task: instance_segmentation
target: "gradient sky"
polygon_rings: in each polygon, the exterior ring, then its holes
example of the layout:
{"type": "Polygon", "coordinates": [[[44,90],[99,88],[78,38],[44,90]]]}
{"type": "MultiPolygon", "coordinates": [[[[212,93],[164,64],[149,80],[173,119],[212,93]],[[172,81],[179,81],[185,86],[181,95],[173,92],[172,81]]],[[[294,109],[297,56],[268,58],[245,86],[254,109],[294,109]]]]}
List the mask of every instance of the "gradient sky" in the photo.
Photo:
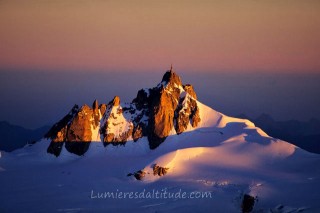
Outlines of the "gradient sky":
{"type": "Polygon", "coordinates": [[[95,0],[85,1],[80,0],[34,1],[0,0],[0,64],[1,68],[60,70],[125,70],[129,71],[162,69],[172,62],[180,70],[192,71],[196,70],[207,71],[242,71],[263,72],[270,71],[293,72],[319,72],[320,68],[320,0],[235,0],[165,1],[140,1],[136,0],[108,1],[95,0]]]}
{"type": "Polygon", "coordinates": [[[67,113],[74,104],[91,104],[95,98],[106,104],[117,94],[125,101],[131,101],[135,96],[138,89],[155,86],[161,79],[164,72],[173,64],[184,83],[190,83],[194,85],[200,101],[228,115],[236,115],[244,113],[250,116],[257,116],[262,113],[268,113],[278,120],[320,118],[320,83],[320,0],[186,0],[182,1],[132,0],[111,1],[93,0],[30,0],[26,1],[14,0],[0,0],[0,119],[31,128],[55,122],[67,113]]]}

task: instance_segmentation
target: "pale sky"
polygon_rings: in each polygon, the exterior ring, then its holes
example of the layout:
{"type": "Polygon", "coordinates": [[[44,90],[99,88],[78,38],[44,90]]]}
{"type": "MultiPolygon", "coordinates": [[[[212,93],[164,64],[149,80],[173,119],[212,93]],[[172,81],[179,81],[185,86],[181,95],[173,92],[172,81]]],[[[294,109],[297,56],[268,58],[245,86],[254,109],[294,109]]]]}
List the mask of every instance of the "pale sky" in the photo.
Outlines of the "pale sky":
{"type": "Polygon", "coordinates": [[[43,0],[33,1],[1,0],[0,5],[0,68],[4,69],[69,70],[104,70],[143,71],[162,70],[172,63],[180,70],[190,71],[279,72],[320,72],[320,1],[316,0],[224,0],[216,1],[212,0],[176,1],[139,1],[133,0],[123,1],[107,1],[93,0],[87,1],[73,0],[43,0]]]}

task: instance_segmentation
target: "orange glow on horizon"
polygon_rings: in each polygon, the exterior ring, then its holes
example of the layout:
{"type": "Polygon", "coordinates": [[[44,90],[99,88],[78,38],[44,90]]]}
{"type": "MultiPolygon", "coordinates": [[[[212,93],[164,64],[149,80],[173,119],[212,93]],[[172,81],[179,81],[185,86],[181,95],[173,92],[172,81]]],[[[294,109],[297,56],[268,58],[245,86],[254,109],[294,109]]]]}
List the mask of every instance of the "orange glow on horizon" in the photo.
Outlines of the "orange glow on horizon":
{"type": "Polygon", "coordinates": [[[85,70],[148,70],[161,69],[171,63],[177,65],[180,70],[223,71],[270,71],[311,72],[320,73],[320,2],[291,0],[275,1],[163,1],[94,1],[30,1],[26,2],[16,1],[0,1],[0,68],[36,69],[85,70]]]}

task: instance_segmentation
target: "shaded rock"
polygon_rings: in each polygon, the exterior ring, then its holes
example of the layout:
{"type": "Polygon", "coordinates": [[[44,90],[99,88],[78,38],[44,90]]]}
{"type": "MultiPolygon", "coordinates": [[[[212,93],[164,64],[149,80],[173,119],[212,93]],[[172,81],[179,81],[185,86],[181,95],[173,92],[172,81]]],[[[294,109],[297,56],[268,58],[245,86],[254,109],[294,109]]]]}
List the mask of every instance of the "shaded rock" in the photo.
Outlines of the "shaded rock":
{"type": "Polygon", "coordinates": [[[66,141],[67,127],[66,125],[65,127],[61,129],[61,130],[57,132],[56,137],[53,139],[52,140],[47,150],[47,153],[53,154],[57,157],[59,156],[61,152],[65,141],[66,141]]]}
{"type": "Polygon", "coordinates": [[[149,99],[148,97],[150,92],[148,88],[148,90],[142,89],[140,91],[139,89],[137,96],[132,102],[133,103],[134,103],[137,109],[140,110],[144,108],[149,104],[149,99]]]}
{"type": "Polygon", "coordinates": [[[197,105],[195,101],[194,104],[192,102],[192,107],[190,119],[191,119],[191,123],[192,127],[195,127],[193,128],[197,127],[201,120],[199,111],[199,107],[197,105]]]}
{"type": "Polygon", "coordinates": [[[153,167],[153,172],[154,176],[159,175],[157,176],[162,176],[166,174],[168,173],[166,172],[170,169],[169,168],[165,168],[157,165],[156,163],[153,167]]]}
{"type": "Polygon", "coordinates": [[[189,113],[190,115],[190,111],[188,107],[187,111],[182,112],[178,109],[177,115],[175,116],[176,120],[175,131],[176,129],[177,134],[181,134],[183,132],[187,129],[189,122],[190,124],[190,119],[188,115],[189,113]]]}
{"type": "Polygon", "coordinates": [[[95,99],[92,105],[92,109],[94,110],[99,109],[99,105],[97,99],[95,99]]]}
{"type": "Polygon", "coordinates": [[[64,128],[66,127],[68,123],[72,120],[78,111],[79,109],[78,105],[74,105],[70,112],[58,122],[52,126],[50,130],[45,134],[45,138],[55,139],[57,136],[58,132],[59,132],[64,128]]]}
{"type": "Polygon", "coordinates": [[[189,106],[191,110],[190,119],[192,127],[197,127],[200,121],[201,121],[200,116],[199,108],[197,104],[196,100],[192,99],[190,99],[190,103],[189,106]]]}
{"type": "Polygon", "coordinates": [[[130,173],[126,176],[132,176],[132,175],[138,180],[142,180],[145,176],[146,174],[147,173],[142,170],[139,170],[139,171],[132,173],[130,173]]]}
{"type": "Polygon", "coordinates": [[[241,205],[242,211],[244,213],[250,213],[253,209],[254,203],[255,205],[255,198],[253,196],[246,194],[245,194],[242,201],[242,207],[241,205]]]}
{"type": "Polygon", "coordinates": [[[135,142],[140,138],[143,137],[143,130],[141,126],[139,125],[138,125],[133,128],[132,137],[135,142]]]}
{"type": "Polygon", "coordinates": [[[86,141],[87,142],[82,142],[76,141],[78,142],[65,142],[65,147],[69,152],[80,156],[85,154],[88,150],[91,143],[86,141]]]}
{"type": "Polygon", "coordinates": [[[57,157],[59,156],[62,150],[64,143],[65,142],[51,142],[48,148],[47,149],[47,153],[49,153],[55,155],[57,157]]]}
{"type": "Polygon", "coordinates": [[[57,158],[60,154],[67,137],[68,125],[72,120],[75,116],[76,114],[79,110],[78,105],[74,105],[74,106],[68,114],[52,127],[49,131],[45,136],[46,138],[50,138],[51,142],[47,150],[47,153],[54,154],[57,158]]]}
{"type": "Polygon", "coordinates": [[[139,89],[137,96],[132,102],[132,108],[127,110],[132,114],[136,114],[133,120],[133,125],[134,125],[132,137],[134,141],[136,141],[140,138],[144,136],[147,136],[149,131],[148,127],[150,111],[151,109],[151,102],[153,101],[154,95],[151,96],[150,93],[156,94],[155,93],[153,89],[141,89],[140,91],[139,89]]]}

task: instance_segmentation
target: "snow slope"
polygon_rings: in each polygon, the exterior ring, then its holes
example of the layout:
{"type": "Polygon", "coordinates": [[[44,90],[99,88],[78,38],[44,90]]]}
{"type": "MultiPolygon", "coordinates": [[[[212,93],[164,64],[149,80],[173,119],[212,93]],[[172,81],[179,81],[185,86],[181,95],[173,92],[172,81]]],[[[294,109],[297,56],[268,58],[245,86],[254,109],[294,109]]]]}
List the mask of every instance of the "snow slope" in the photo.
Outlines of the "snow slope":
{"type": "Polygon", "coordinates": [[[179,135],[171,135],[156,150],[149,150],[147,138],[140,139],[136,142],[129,141],[125,146],[108,146],[104,148],[102,143],[97,142],[91,143],[89,151],[81,157],[72,154],[64,150],[58,158],[45,153],[50,141],[43,140],[32,146],[26,147],[11,153],[2,153],[0,160],[0,212],[135,212],[241,212],[241,205],[243,194],[249,194],[256,197],[254,212],[320,212],[320,159],[319,155],[309,153],[295,146],[283,141],[272,138],[248,120],[232,118],[222,114],[198,102],[200,109],[201,123],[199,127],[195,129],[190,128],[185,132],[179,135]],[[152,168],[154,164],[169,168],[167,175],[161,177],[153,175],[152,168]],[[138,197],[114,198],[102,197],[106,193],[137,193],[138,197]],[[142,169],[147,173],[143,181],[138,181],[132,176],[126,175],[142,169]],[[151,194],[157,191],[177,196],[173,198],[165,198],[163,193],[161,198],[147,198],[147,193],[151,194]],[[210,197],[200,198],[205,193],[210,193],[210,197]],[[200,195],[198,199],[190,195],[200,195]],[[188,197],[182,198],[183,192],[188,197]]]}

